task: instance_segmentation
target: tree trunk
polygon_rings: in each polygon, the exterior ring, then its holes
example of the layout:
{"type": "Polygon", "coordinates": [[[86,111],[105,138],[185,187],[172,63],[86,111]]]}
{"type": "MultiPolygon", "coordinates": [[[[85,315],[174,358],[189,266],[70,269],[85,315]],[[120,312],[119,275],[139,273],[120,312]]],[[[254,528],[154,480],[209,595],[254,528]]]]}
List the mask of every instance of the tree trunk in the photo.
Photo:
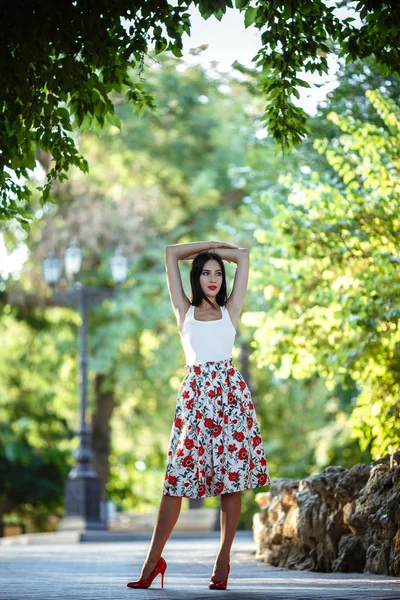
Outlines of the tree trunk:
{"type": "Polygon", "coordinates": [[[91,426],[91,447],[94,454],[94,465],[101,482],[101,500],[106,502],[107,498],[106,484],[109,478],[109,457],[111,446],[111,428],[110,424],[111,418],[115,405],[114,391],[106,381],[106,376],[103,374],[96,374],[94,384],[96,403],[96,407],[92,417],[91,426]]]}

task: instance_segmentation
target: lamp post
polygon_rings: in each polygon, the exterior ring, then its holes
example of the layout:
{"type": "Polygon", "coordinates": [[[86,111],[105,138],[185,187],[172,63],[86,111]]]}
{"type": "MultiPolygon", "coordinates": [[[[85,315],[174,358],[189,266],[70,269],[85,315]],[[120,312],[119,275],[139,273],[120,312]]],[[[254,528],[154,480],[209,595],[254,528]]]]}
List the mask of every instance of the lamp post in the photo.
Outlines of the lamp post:
{"type": "MultiPolygon", "coordinates": [[[[90,448],[90,428],[86,420],[87,400],[87,367],[88,363],[87,344],[87,320],[88,310],[91,304],[113,296],[116,289],[106,288],[89,287],[75,281],[75,277],[81,269],[82,257],[82,250],[74,239],[71,244],[64,252],[64,269],[68,280],[74,282],[72,287],[61,297],[63,301],[78,307],[81,317],[79,355],[80,381],[79,392],[80,423],[77,432],[79,439],[79,447],[74,453],[76,462],[71,470],[65,483],[65,516],[60,525],[60,529],[81,529],[85,530],[106,529],[105,524],[101,522],[100,513],[100,481],[93,464],[93,454],[90,448]]],[[[43,270],[46,283],[54,290],[60,279],[63,266],[62,262],[52,251],[43,262],[43,270]]],[[[109,261],[113,279],[116,284],[122,283],[126,279],[128,268],[127,260],[118,249],[109,261]]]]}

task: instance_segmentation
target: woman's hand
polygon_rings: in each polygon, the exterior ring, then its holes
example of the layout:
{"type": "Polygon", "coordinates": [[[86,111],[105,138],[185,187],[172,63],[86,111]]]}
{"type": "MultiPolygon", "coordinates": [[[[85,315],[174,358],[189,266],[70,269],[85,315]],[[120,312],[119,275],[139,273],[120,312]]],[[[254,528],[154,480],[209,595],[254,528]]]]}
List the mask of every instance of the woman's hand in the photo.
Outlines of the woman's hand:
{"type": "Polygon", "coordinates": [[[225,242],[213,241],[211,242],[212,246],[212,249],[221,248],[230,248],[235,249],[239,248],[239,246],[233,245],[225,242]]]}
{"type": "MultiPolygon", "coordinates": [[[[208,241],[209,246],[208,250],[211,251],[224,248],[227,249],[237,249],[240,247],[229,244],[225,242],[213,241],[209,242],[208,241]]],[[[203,252],[208,251],[203,249],[185,256],[180,259],[186,260],[190,260],[196,258],[197,255],[203,252]]],[[[232,262],[229,259],[228,262],[232,262]]]]}

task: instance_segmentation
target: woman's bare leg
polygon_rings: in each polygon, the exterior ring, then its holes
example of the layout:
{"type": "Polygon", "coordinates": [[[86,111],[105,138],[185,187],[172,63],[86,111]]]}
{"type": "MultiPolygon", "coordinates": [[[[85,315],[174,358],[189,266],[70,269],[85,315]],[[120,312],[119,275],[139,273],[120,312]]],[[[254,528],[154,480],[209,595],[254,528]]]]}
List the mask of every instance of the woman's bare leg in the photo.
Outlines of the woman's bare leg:
{"type": "Polygon", "coordinates": [[[162,495],[155,526],[153,532],[152,538],[146,559],[142,568],[140,578],[147,578],[155,566],[162,553],[163,549],[174,526],[179,516],[181,508],[182,497],[176,496],[170,496],[162,495]]]}
{"type": "Polygon", "coordinates": [[[212,579],[216,581],[224,580],[227,576],[228,570],[228,564],[230,561],[230,552],[232,544],[237,528],[241,511],[241,492],[235,492],[231,493],[221,494],[220,500],[221,504],[220,511],[221,538],[219,551],[215,562],[212,579]]]}

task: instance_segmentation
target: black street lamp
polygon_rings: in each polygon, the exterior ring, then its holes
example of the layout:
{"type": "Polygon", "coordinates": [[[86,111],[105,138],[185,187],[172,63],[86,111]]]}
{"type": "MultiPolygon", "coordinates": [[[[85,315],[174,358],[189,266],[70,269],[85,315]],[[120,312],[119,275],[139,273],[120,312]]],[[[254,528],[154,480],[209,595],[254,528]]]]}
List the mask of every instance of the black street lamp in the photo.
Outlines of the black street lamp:
{"type": "MultiPolygon", "coordinates": [[[[115,294],[115,289],[105,288],[89,287],[74,281],[75,276],[79,273],[82,261],[82,250],[74,240],[64,252],[64,269],[69,281],[74,282],[72,287],[64,294],[55,293],[54,289],[60,279],[63,265],[61,260],[57,258],[53,251],[43,262],[43,270],[46,283],[53,288],[53,296],[59,299],[61,304],[67,304],[78,306],[81,318],[79,356],[80,378],[80,424],[77,432],[79,437],[79,447],[74,453],[76,463],[71,470],[65,483],[65,515],[60,525],[60,529],[80,529],[85,530],[106,529],[106,525],[101,521],[100,512],[100,480],[95,470],[93,462],[93,454],[90,448],[90,428],[86,421],[87,397],[87,366],[88,362],[87,345],[87,316],[90,305],[111,297],[115,294]]],[[[113,279],[116,284],[122,283],[126,278],[128,270],[128,261],[118,249],[110,259],[110,267],[113,279]]]]}

